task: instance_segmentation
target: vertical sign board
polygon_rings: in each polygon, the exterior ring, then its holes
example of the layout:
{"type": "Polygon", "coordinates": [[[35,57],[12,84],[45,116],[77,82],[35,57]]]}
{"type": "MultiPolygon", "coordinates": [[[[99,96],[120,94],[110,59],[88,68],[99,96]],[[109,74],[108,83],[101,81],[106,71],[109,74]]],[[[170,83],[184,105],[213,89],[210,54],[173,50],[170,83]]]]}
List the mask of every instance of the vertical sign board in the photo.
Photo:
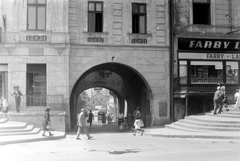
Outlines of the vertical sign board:
{"type": "Polygon", "coordinates": [[[167,117],[167,103],[165,102],[160,102],[159,105],[159,117],[167,117]]]}

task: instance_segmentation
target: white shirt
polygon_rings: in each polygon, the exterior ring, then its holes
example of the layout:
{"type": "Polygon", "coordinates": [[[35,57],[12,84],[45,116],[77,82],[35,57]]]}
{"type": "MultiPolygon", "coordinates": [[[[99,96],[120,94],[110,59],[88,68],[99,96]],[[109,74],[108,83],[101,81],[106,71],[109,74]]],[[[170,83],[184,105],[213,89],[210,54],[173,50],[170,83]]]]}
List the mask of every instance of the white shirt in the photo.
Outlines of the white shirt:
{"type": "Polygon", "coordinates": [[[2,100],[3,106],[3,107],[7,107],[8,105],[8,103],[6,99],[4,99],[2,100]]]}
{"type": "Polygon", "coordinates": [[[236,92],[234,96],[234,98],[237,98],[239,94],[239,92],[236,92]]]}

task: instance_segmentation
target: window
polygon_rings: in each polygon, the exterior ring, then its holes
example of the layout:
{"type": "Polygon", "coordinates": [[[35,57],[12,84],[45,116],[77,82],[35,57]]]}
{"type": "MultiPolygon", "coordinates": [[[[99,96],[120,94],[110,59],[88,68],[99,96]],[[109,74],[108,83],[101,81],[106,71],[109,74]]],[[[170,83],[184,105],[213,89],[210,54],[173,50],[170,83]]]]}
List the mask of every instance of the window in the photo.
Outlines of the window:
{"type": "Polygon", "coordinates": [[[27,29],[30,30],[45,30],[46,28],[46,0],[28,0],[27,11],[27,29]]]}
{"type": "Polygon", "coordinates": [[[88,32],[103,32],[103,2],[89,2],[88,5],[88,32]]]}
{"type": "Polygon", "coordinates": [[[227,61],[226,64],[226,83],[229,84],[238,84],[238,71],[239,67],[238,66],[238,62],[231,61],[227,61]]]}
{"type": "Polygon", "coordinates": [[[27,73],[26,84],[27,90],[26,88],[27,100],[27,106],[45,106],[46,104],[46,64],[27,64],[27,73]]]}
{"type": "Polygon", "coordinates": [[[146,32],[146,4],[134,3],[132,5],[132,32],[134,33],[138,33],[145,34],[146,32]]]}
{"type": "Polygon", "coordinates": [[[193,0],[193,24],[199,24],[210,25],[210,0],[193,0]]]}
{"type": "Polygon", "coordinates": [[[191,61],[191,84],[213,84],[222,83],[223,81],[223,63],[219,61],[191,61]]]}

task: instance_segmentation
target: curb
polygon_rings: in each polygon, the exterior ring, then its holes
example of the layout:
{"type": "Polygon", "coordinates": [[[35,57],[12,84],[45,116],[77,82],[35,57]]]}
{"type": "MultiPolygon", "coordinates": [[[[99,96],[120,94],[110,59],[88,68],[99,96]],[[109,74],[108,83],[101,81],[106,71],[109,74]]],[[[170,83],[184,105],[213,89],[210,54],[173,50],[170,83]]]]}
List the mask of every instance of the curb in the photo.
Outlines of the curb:
{"type": "Polygon", "coordinates": [[[187,134],[183,135],[179,134],[180,135],[168,134],[158,134],[144,133],[143,136],[161,137],[164,138],[189,138],[204,139],[234,139],[238,140],[239,139],[240,141],[240,136],[223,136],[215,135],[217,136],[205,135],[195,135],[187,134]]]}
{"type": "Polygon", "coordinates": [[[41,141],[46,141],[55,140],[62,139],[66,138],[66,133],[65,131],[64,135],[58,136],[49,137],[45,137],[39,136],[39,138],[27,139],[18,140],[2,141],[1,140],[0,145],[16,144],[21,143],[27,143],[41,141]]]}

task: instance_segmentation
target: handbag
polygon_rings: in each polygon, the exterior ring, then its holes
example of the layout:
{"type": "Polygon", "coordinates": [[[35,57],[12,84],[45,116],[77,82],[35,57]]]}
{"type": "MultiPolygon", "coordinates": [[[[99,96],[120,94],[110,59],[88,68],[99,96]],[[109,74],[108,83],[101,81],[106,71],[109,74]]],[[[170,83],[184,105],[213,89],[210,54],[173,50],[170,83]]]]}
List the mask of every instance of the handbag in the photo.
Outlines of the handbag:
{"type": "Polygon", "coordinates": [[[91,121],[87,120],[87,124],[88,123],[91,121]]]}

